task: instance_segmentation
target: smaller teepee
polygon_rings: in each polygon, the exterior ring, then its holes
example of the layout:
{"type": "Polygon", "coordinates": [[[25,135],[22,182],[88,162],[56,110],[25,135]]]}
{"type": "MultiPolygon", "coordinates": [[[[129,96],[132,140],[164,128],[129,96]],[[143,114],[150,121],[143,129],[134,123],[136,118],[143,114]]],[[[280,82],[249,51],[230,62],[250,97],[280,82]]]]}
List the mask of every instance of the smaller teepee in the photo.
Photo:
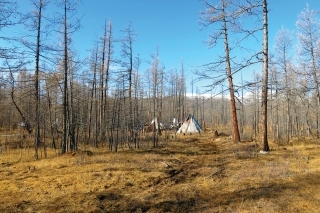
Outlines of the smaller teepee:
{"type": "Polygon", "coordinates": [[[179,128],[179,124],[178,119],[177,120],[174,116],[172,123],[171,124],[171,128],[175,128],[178,129],[179,128]]]}
{"type": "MultiPolygon", "coordinates": [[[[158,119],[156,116],[152,121],[150,125],[155,125],[156,129],[158,129],[158,119]]],[[[160,129],[163,129],[164,127],[164,126],[160,121],[160,129]]]]}
{"type": "Polygon", "coordinates": [[[190,114],[188,117],[178,130],[177,133],[198,133],[202,132],[202,128],[194,117],[190,114]]]}

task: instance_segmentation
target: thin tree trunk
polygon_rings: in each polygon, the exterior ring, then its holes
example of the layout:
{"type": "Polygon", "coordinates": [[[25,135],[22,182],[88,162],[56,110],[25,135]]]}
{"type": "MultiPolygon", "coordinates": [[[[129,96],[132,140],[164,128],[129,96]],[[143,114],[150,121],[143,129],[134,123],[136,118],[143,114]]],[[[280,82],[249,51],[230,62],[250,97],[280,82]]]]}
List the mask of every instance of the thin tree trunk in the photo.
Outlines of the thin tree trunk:
{"type": "Polygon", "coordinates": [[[268,113],[267,112],[268,92],[268,18],[267,14],[268,14],[267,4],[267,0],[263,0],[263,66],[262,87],[262,96],[261,117],[261,138],[263,145],[263,150],[265,151],[269,151],[268,139],[267,130],[267,117],[268,113]]]}
{"type": "MultiPolygon", "coordinates": [[[[91,144],[95,145],[96,143],[96,138],[94,138],[94,142],[91,141],[92,125],[93,112],[93,108],[94,102],[96,107],[96,95],[97,97],[96,93],[97,81],[96,77],[97,73],[97,69],[98,53],[98,47],[97,47],[94,53],[93,64],[93,77],[91,93],[91,99],[89,109],[89,125],[88,136],[90,143],[91,144]]],[[[95,107],[95,115],[97,114],[96,110],[97,110],[95,107]]]]}
{"type": "Polygon", "coordinates": [[[67,4],[66,0],[64,0],[64,81],[63,100],[63,139],[61,149],[62,147],[62,153],[68,152],[68,126],[68,96],[67,92],[68,90],[68,48],[67,29],[67,4]]]}
{"type": "Polygon", "coordinates": [[[39,0],[39,11],[37,22],[38,20],[37,27],[37,41],[36,47],[35,74],[35,122],[35,143],[34,141],[35,156],[34,154],[35,159],[38,159],[38,146],[40,143],[41,138],[40,137],[40,113],[39,109],[40,105],[39,92],[39,71],[40,51],[40,42],[41,28],[42,8],[42,0],[39,0]]]}
{"type": "Polygon", "coordinates": [[[105,74],[105,87],[104,91],[105,93],[104,97],[105,95],[104,111],[104,118],[103,118],[105,126],[104,127],[104,133],[106,137],[108,134],[107,130],[109,125],[107,121],[107,98],[108,92],[109,74],[110,66],[111,62],[112,48],[112,24],[113,23],[109,22],[108,27],[108,35],[107,39],[108,41],[107,60],[105,74]]]}
{"type": "Polygon", "coordinates": [[[104,108],[105,100],[103,99],[107,98],[105,96],[105,87],[104,83],[105,81],[104,77],[105,73],[104,74],[105,66],[105,57],[106,53],[107,35],[107,27],[105,22],[104,30],[104,34],[102,44],[102,52],[101,61],[100,80],[101,95],[100,104],[99,122],[100,136],[100,140],[104,139],[105,137],[105,126],[104,122],[105,114],[105,106],[104,108]]]}
{"type": "Polygon", "coordinates": [[[225,17],[225,10],[224,12],[225,6],[223,2],[223,11],[224,19],[223,17],[224,31],[224,42],[225,48],[226,66],[229,86],[231,110],[232,119],[233,133],[234,139],[233,137],[234,142],[240,142],[240,136],[238,127],[238,123],[237,116],[235,100],[233,83],[231,67],[229,52],[228,36],[227,29],[227,25],[225,17]]]}
{"type": "Polygon", "coordinates": [[[47,92],[48,109],[49,117],[49,121],[51,133],[52,140],[51,147],[55,149],[56,149],[55,139],[54,134],[54,130],[52,120],[52,105],[50,96],[50,92],[47,81],[45,81],[47,92]]]}

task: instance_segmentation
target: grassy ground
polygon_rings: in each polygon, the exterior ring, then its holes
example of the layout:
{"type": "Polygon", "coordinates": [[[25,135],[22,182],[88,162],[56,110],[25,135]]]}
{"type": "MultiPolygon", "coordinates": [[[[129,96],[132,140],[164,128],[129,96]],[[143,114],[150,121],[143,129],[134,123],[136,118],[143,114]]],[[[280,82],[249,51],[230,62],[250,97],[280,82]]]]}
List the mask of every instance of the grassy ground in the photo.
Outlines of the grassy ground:
{"type": "Polygon", "coordinates": [[[271,143],[272,151],[268,154],[259,154],[259,147],[253,142],[242,142],[236,145],[226,137],[214,138],[211,133],[205,133],[201,135],[179,136],[176,140],[172,139],[156,148],[144,147],[139,150],[121,150],[117,153],[109,153],[105,148],[93,149],[57,156],[54,150],[48,149],[48,159],[33,160],[33,149],[2,149],[0,156],[0,212],[138,212],[269,212],[319,212],[320,206],[320,153],[319,144],[312,141],[294,141],[286,146],[279,146],[271,143]]]}

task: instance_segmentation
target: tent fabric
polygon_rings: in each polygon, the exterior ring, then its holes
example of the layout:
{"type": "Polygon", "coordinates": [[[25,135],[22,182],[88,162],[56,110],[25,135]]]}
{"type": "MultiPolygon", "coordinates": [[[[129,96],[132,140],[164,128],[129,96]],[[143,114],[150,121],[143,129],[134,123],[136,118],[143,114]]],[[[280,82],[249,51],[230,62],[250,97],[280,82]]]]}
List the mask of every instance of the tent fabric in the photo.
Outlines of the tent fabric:
{"type": "Polygon", "coordinates": [[[198,133],[202,132],[202,128],[195,118],[191,115],[189,115],[189,116],[181,126],[178,130],[177,133],[198,133]]]}
{"type": "Polygon", "coordinates": [[[174,118],[173,119],[173,120],[171,124],[171,128],[178,128],[179,126],[179,124],[178,119],[174,118]]]}
{"type": "MultiPolygon", "coordinates": [[[[152,121],[150,125],[154,125],[154,122],[157,130],[158,128],[158,121],[156,116],[152,121]]],[[[162,128],[164,127],[162,123],[160,123],[160,129],[164,129],[162,128]]]]}

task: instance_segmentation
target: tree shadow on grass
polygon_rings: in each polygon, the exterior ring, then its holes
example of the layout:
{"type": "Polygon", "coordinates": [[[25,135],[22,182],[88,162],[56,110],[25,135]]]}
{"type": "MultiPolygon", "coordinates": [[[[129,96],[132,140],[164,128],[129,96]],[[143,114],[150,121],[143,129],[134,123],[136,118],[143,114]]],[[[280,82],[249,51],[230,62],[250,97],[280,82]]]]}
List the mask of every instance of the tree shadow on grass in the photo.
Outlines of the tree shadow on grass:
{"type": "MultiPolygon", "coordinates": [[[[255,187],[251,187],[228,193],[221,193],[217,192],[216,195],[209,198],[208,197],[204,198],[201,202],[208,204],[212,207],[222,207],[226,211],[230,206],[237,207],[241,206],[244,201],[248,201],[254,205],[254,207],[261,209],[261,212],[268,212],[265,206],[257,204],[260,199],[263,199],[270,202],[273,210],[280,211],[286,211],[290,212],[295,211],[300,211],[302,210],[297,210],[293,203],[298,199],[306,202],[312,204],[312,206],[317,206],[317,209],[310,209],[307,211],[313,212],[317,212],[320,207],[320,199],[316,197],[312,190],[313,189],[318,189],[320,186],[320,174],[316,173],[310,173],[297,176],[291,181],[285,181],[285,180],[281,183],[271,183],[261,186],[255,187]],[[306,190],[309,193],[302,193],[306,190]]],[[[201,207],[199,210],[201,213],[201,207]]]]}

